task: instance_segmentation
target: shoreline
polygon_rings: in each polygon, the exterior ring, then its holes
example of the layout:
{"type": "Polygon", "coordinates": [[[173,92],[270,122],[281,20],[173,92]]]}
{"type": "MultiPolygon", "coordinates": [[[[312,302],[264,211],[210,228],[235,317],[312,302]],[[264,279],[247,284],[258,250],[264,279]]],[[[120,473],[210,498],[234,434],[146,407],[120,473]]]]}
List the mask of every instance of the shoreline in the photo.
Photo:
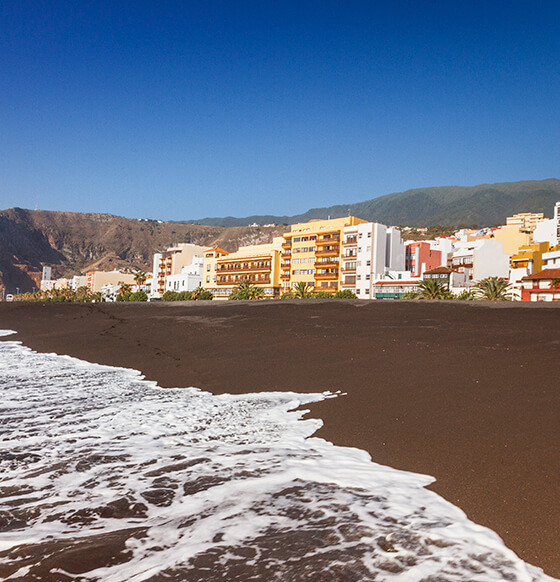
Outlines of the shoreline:
{"type": "Polygon", "coordinates": [[[46,304],[24,303],[0,304],[0,328],[18,332],[0,339],[20,341],[38,351],[70,355],[92,362],[136,369],[163,387],[195,387],[218,394],[269,391],[322,392],[339,390],[347,395],[308,405],[311,417],[323,420],[323,427],[314,435],[343,446],[365,449],[376,463],[436,477],[436,482],[428,487],[465,511],[470,519],[494,530],[522,559],[545,570],[547,574],[560,578],[560,505],[557,498],[560,487],[560,379],[557,371],[560,360],[560,309],[554,305],[536,304],[461,302],[365,302],[328,300],[318,301],[116,304],[46,304]]]}

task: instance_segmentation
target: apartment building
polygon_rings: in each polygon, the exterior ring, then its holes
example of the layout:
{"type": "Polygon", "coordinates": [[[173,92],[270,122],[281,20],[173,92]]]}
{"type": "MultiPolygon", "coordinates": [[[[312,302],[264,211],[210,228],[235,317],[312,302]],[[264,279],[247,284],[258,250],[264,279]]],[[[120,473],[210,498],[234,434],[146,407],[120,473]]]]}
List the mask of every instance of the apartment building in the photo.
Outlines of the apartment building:
{"type": "Polygon", "coordinates": [[[351,216],[342,218],[312,221],[292,225],[290,232],[283,235],[281,272],[280,276],[283,290],[288,291],[299,283],[304,283],[312,290],[334,293],[341,289],[341,278],[342,240],[345,227],[355,226],[367,221],[351,216]]]}
{"type": "Polygon", "coordinates": [[[509,278],[509,255],[504,253],[502,243],[489,238],[481,238],[473,241],[458,241],[453,252],[449,265],[453,270],[461,273],[465,273],[467,281],[473,284],[485,278],[495,276],[505,278],[509,278]]]}
{"type": "Polygon", "coordinates": [[[538,223],[544,220],[544,213],[534,213],[528,212],[526,213],[519,213],[512,216],[506,218],[506,226],[514,226],[524,230],[533,231],[538,223]]]}
{"type": "Polygon", "coordinates": [[[429,241],[416,242],[412,241],[405,243],[405,270],[410,272],[413,277],[422,277],[425,271],[441,266],[442,262],[442,252],[433,248],[429,241]]]}
{"type": "Polygon", "coordinates": [[[521,301],[560,301],[560,269],[546,269],[522,278],[521,301]]]}
{"type": "Polygon", "coordinates": [[[357,224],[344,227],[342,245],[342,261],[340,289],[353,291],[360,299],[373,299],[373,283],[377,280],[382,278],[388,270],[404,270],[404,244],[398,230],[378,223],[362,222],[357,224]]]}
{"type": "Polygon", "coordinates": [[[560,245],[557,246],[550,248],[548,252],[543,253],[542,257],[543,261],[543,269],[554,268],[560,268],[560,245]]]}
{"type": "Polygon", "coordinates": [[[282,252],[283,237],[275,237],[272,243],[240,247],[235,253],[228,253],[218,248],[210,249],[204,253],[203,280],[203,287],[211,292],[215,299],[227,299],[231,293],[243,280],[263,288],[266,298],[278,298],[281,292],[280,273],[280,256],[282,252]]]}
{"type": "Polygon", "coordinates": [[[182,268],[193,264],[195,256],[203,256],[206,247],[196,245],[188,243],[182,243],[168,248],[163,253],[155,253],[153,263],[153,275],[151,295],[154,297],[161,297],[167,287],[166,282],[167,276],[180,274],[182,268]]]}
{"type": "Polygon", "coordinates": [[[117,271],[90,271],[86,273],[86,286],[91,293],[101,292],[103,287],[107,285],[119,285],[123,284],[134,285],[135,283],[134,275],[129,273],[124,273],[117,271]]]}
{"type": "Polygon", "coordinates": [[[193,263],[190,265],[182,267],[180,273],[166,276],[166,285],[165,290],[177,292],[192,291],[201,286],[202,286],[203,266],[203,256],[194,255],[193,259],[193,263]]]}

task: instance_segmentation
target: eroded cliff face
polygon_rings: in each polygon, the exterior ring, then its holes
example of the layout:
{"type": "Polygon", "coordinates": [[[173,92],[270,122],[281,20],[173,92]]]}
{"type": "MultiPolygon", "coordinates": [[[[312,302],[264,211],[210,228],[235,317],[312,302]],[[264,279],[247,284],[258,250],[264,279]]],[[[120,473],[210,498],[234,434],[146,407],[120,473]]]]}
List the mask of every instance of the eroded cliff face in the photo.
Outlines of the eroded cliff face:
{"type": "Polygon", "coordinates": [[[29,220],[27,211],[20,209],[11,209],[0,213],[0,285],[11,291],[27,291],[39,286],[43,264],[50,264],[56,266],[62,266],[66,261],[65,257],[51,245],[44,233],[29,220]]]}
{"type": "Polygon", "coordinates": [[[242,227],[228,228],[131,219],[105,214],[93,214],[66,212],[56,212],[14,208],[0,211],[0,288],[9,293],[31,291],[39,286],[43,265],[52,266],[54,277],[75,275],[93,269],[108,270],[126,267],[132,269],[151,270],[154,253],[161,251],[174,244],[186,242],[208,247],[219,246],[229,251],[234,251],[241,245],[271,242],[272,238],[282,233],[287,228],[242,227]]]}

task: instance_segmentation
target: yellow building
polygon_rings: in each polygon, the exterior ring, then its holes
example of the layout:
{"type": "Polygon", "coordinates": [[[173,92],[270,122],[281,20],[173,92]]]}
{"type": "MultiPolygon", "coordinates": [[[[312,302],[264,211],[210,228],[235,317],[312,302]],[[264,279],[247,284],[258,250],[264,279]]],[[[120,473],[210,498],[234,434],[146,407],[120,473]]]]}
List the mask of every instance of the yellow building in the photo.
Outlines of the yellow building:
{"type": "Polygon", "coordinates": [[[290,232],[283,235],[281,277],[283,291],[288,291],[299,283],[304,283],[316,292],[323,291],[334,293],[340,289],[341,279],[341,265],[342,247],[341,243],[344,227],[356,225],[367,221],[351,216],[342,218],[323,220],[315,220],[305,223],[292,224],[290,232]]]}
{"type": "Polygon", "coordinates": [[[523,269],[527,270],[527,274],[531,274],[536,273],[542,270],[544,265],[543,254],[550,250],[548,241],[524,246],[518,249],[518,252],[512,255],[510,261],[510,265],[511,269],[523,269]]]}
{"type": "Polygon", "coordinates": [[[283,237],[277,237],[270,244],[253,245],[241,247],[236,252],[227,254],[221,249],[210,249],[204,253],[204,268],[203,287],[213,293],[215,299],[227,299],[232,291],[243,281],[247,281],[263,289],[266,298],[277,298],[280,294],[280,257],[282,250],[283,237]]]}
{"type": "Polygon", "coordinates": [[[531,235],[529,231],[513,225],[507,225],[496,229],[493,233],[493,239],[502,243],[504,253],[510,255],[516,252],[520,247],[528,245],[531,243],[531,235]]]}
{"type": "Polygon", "coordinates": [[[219,296],[218,289],[220,289],[217,283],[217,274],[216,267],[218,259],[228,256],[228,252],[218,247],[214,247],[205,251],[203,255],[203,271],[202,286],[203,288],[212,292],[214,296],[219,296]]]}
{"type": "Polygon", "coordinates": [[[536,226],[538,222],[544,221],[544,213],[519,213],[512,216],[506,218],[506,226],[514,226],[526,230],[533,231],[536,226]]]}
{"type": "Polygon", "coordinates": [[[104,285],[119,285],[123,284],[134,285],[135,281],[133,274],[118,272],[120,271],[112,271],[108,272],[102,271],[90,271],[86,273],[86,285],[89,291],[93,293],[100,292],[104,285]]]}

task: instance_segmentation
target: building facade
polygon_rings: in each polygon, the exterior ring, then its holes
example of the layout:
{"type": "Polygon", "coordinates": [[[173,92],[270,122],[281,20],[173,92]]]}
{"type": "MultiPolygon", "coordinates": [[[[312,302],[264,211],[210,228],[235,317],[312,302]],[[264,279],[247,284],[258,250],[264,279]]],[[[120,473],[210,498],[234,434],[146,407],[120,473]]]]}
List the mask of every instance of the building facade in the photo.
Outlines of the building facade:
{"type": "Polygon", "coordinates": [[[221,249],[210,249],[204,253],[203,280],[203,287],[211,292],[215,299],[227,299],[231,293],[242,281],[246,281],[264,289],[265,298],[278,298],[281,292],[280,273],[280,259],[283,237],[276,237],[271,244],[253,245],[241,247],[234,253],[227,253],[221,249]]]}
{"type": "Polygon", "coordinates": [[[382,278],[390,270],[400,270],[404,269],[405,256],[404,245],[399,230],[378,223],[365,222],[344,227],[342,243],[342,262],[340,288],[354,292],[360,299],[374,299],[373,286],[374,282],[382,278]]]}
{"type": "Polygon", "coordinates": [[[86,286],[91,293],[101,292],[103,287],[106,285],[119,285],[123,284],[134,285],[135,283],[134,275],[117,271],[90,271],[86,273],[86,286]]]}
{"type": "Polygon", "coordinates": [[[519,213],[512,216],[506,218],[506,226],[512,226],[520,228],[520,229],[532,231],[536,226],[540,222],[544,220],[544,213],[529,213],[519,213]]]}
{"type": "Polygon", "coordinates": [[[161,297],[167,288],[166,282],[167,276],[180,274],[183,268],[193,264],[195,256],[203,256],[206,247],[196,245],[188,243],[183,243],[168,248],[165,252],[154,254],[153,267],[153,278],[151,288],[151,293],[152,297],[161,297]]]}
{"type": "Polygon", "coordinates": [[[317,220],[292,225],[290,232],[283,235],[281,273],[282,288],[285,293],[299,283],[303,283],[311,290],[317,292],[321,291],[335,293],[341,289],[342,275],[341,263],[343,246],[342,242],[345,227],[356,226],[367,221],[351,216],[342,218],[323,220],[317,220]]]}
{"type": "Polygon", "coordinates": [[[433,269],[441,265],[442,259],[442,254],[440,250],[434,249],[428,240],[419,242],[411,242],[405,243],[405,270],[410,272],[413,277],[421,277],[425,271],[433,269]]]}
{"type": "Polygon", "coordinates": [[[166,276],[166,291],[182,292],[185,291],[192,291],[202,286],[203,268],[203,256],[194,255],[193,259],[193,263],[190,265],[182,267],[180,273],[166,276]]]}
{"type": "Polygon", "coordinates": [[[528,276],[522,278],[521,301],[560,301],[560,268],[558,269],[546,269],[528,276]]]}

